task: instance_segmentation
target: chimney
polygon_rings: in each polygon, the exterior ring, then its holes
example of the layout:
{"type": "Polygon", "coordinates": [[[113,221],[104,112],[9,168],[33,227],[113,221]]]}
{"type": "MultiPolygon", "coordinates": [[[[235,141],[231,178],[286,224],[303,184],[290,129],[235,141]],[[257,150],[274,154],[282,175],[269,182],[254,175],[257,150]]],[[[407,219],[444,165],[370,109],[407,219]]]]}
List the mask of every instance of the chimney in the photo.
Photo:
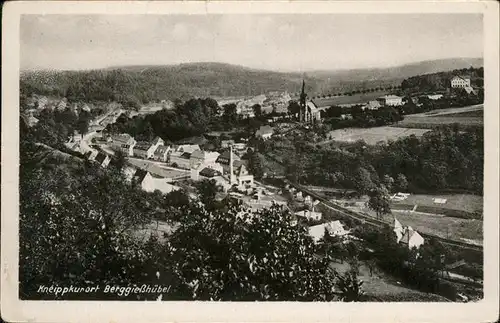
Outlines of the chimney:
{"type": "Polygon", "coordinates": [[[232,145],[230,145],[230,149],[229,166],[229,170],[230,174],[229,177],[230,181],[230,185],[232,185],[234,184],[234,180],[233,163],[233,149],[232,145]]]}

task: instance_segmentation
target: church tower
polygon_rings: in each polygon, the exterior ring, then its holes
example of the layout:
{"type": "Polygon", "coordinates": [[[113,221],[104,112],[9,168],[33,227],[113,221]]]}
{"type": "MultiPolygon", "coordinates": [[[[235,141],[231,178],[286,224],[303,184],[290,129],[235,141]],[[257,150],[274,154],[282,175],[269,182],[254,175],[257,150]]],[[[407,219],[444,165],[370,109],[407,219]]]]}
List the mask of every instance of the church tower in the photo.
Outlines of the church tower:
{"type": "Polygon", "coordinates": [[[305,121],[306,113],[306,103],[307,95],[305,92],[305,81],[303,78],[302,88],[300,96],[300,105],[299,120],[300,122],[304,122],[305,121]]]}

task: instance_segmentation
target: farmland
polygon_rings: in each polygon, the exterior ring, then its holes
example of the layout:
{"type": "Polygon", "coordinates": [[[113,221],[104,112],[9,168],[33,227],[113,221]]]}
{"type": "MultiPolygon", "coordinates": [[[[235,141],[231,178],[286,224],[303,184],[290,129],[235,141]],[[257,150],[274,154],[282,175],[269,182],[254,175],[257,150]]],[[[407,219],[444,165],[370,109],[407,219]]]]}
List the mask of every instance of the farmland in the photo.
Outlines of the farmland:
{"type": "Polygon", "coordinates": [[[340,96],[321,98],[317,98],[313,99],[314,103],[320,108],[325,107],[329,107],[333,105],[345,105],[362,104],[388,94],[388,91],[375,91],[377,92],[360,93],[349,96],[340,96]]]}
{"type": "Polygon", "coordinates": [[[459,108],[454,108],[431,111],[429,112],[405,116],[405,119],[395,124],[395,127],[415,128],[426,129],[432,128],[441,125],[457,123],[462,126],[482,126],[484,122],[483,115],[484,117],[484,108],[482,104],[481,105],[459,108]]]}
{"type": "Polygon", "coordinates": [[[461,210],[469,212],[482,212],[483,206],[483,198],[482,196],[467,194],[448,194],[436,196],[430,195],[417,194],[415,195],[410,195],[408,198],[401,202],[396,202],[395,204],[427,206],[430,207],[436,207],[446,209],[457,210],[461,210]],[[439,198],[446,199],[446,203],[442,204],[437,204],[433,202],[434,198],[439,198]]]}
{"type": "MultiPolygon", "coordinates": [[[[420,232],[434,235],[445,238],[449,238],[455,240],[460,240],[471,243],[482,244],[483,234],[483,221],[475,219],[467,219],[438,215],[433,215],[414,212],[407,210],[393,210],[392,214],[384,215],[383,220],[389,223],[393,222],[395,217],[404,225],[410,226],[420,232]]],[[[361,212],[371,216],[376,217],[375,212],[367,208],[363,202],[357,202],[354,206],[350,206],[354,211],[361,212]]]]}
{"type": "Polygon", "coordinates": [[[327,136],[331,141],[348,142],[355,142],[359,140],[364,140],[367,144],[374,145],[381,141],[396,140],[399,138],[405,137],[413,135],[420,137],[425,133],[429,131],[429,129],[421,129],[401,128],[385,126],[386,127],[360,128],[353,128],[339,129],[329,132],[327,136]]]}

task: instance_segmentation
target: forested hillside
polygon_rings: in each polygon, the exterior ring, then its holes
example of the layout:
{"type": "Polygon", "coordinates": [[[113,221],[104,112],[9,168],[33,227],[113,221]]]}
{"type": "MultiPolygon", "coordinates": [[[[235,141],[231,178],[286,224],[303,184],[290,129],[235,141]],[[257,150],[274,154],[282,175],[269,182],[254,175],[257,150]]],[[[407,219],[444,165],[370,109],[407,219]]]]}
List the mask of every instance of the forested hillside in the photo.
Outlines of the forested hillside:
{"type": "Polygon", "coordinates": [[[470,68],[458,69],[451,71],[443,71],[443,72],[414,76],[402,81],[401,86],[402,90],[407,93],[420,92],[428,92],[443,91],[450,87],[450,80],[455,76],[463,76],[470,77],[472,87],[483,87],[483,81],[484,71],[483,66],[479,68],[470,68]]]}
{"type": "Polygon", "coordinates": [[[218,63],[196,63],[162,66],[139,66],[117,67],[101,70],[79,71],[25,71],[21,73],[21,91],[28,96],[35,94],[65,97],[69,100],[100,101],[133,102],[137,104],[179,99],[184,100],[195,97],[216,97],[254,95],[275,91],[300,92],[303,77],[306,83],[306,90],[310,97],[327,93],[341,93],[383,87],[399,86],[404,78],[439,70],[443,71],[464,67],[465,63],[475,64],[475,61],[466,61],[447,60],[434,62],[429,68],[429,62],[420,63],[385,69],[371,69],[336,71],[315,71],[304,73],[285,73],[251,69],[240,66],[218,63]]]}

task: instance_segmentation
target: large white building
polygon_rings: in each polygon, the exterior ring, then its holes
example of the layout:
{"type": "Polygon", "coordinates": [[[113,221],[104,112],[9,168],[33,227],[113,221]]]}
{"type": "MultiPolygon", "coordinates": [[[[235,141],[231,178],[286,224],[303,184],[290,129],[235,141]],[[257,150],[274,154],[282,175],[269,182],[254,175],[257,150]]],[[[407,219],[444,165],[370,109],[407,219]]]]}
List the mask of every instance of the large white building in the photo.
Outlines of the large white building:
{"type": "Polygon", "coordinates": [[[402,106],[403,104],[403,97],[398,96],[394,95],[387,95],[376,99],[382,106],[402,106]]]}
{"type": "Polygon", "coordinates": [[[471,82],[469,77],[459,76],[454,76],[450,81],[452,89],[453,88],[462,88],[469,87],[471,86],[471,82]]]}
{"type": "Polygon", "coordinates": [[[394,227],[393,231],[394,231],[397,237],[397,242],[406,245],[410,249],[415,248],[419,248],[424,242],[424,238],[416,231],[412,227],[408,226],[409,227],[403,227],[399,221],[396,218],[394,222],[394,227]]]}

